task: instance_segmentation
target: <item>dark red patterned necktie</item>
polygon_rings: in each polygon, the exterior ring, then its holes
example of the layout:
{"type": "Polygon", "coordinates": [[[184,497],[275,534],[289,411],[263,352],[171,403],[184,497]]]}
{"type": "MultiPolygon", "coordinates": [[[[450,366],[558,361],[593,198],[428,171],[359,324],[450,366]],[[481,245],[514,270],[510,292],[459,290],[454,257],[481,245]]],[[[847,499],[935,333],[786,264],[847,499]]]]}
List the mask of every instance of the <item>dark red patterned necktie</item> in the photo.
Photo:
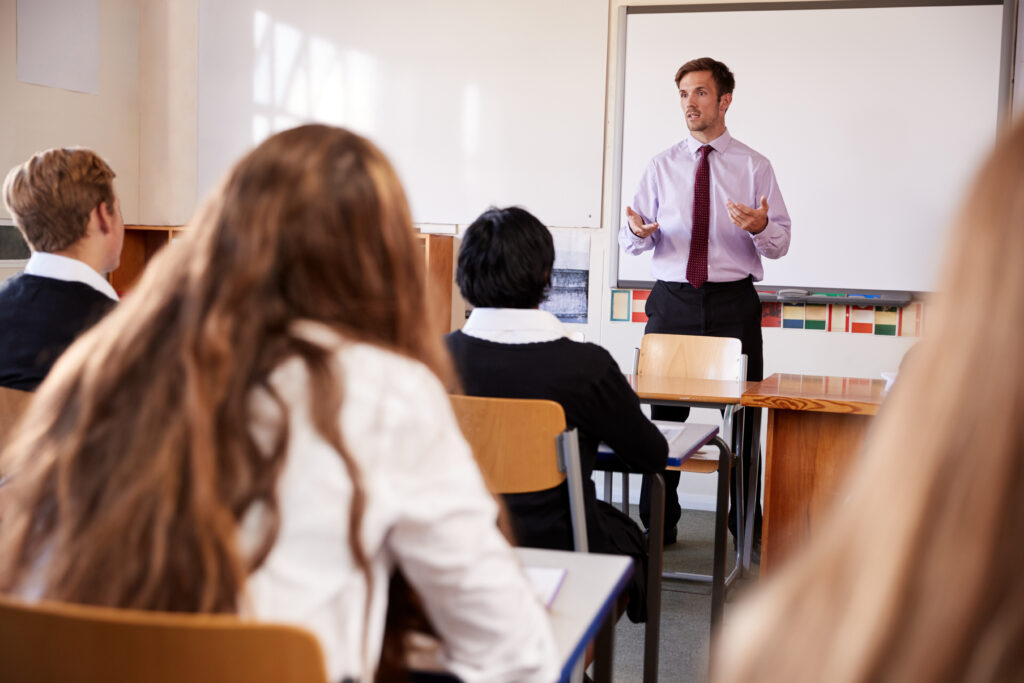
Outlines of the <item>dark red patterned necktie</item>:
{"type": "Polygon", "coordinates": [[[708,247],[710,204],[710,173],[708,157],[713,148],[707,144],[699,148],[702,156],[698,166],[695,178],[692,229],[689,254],[686,272],[687,281],[694,287],[699,288],[708,280],[708,247]]]}

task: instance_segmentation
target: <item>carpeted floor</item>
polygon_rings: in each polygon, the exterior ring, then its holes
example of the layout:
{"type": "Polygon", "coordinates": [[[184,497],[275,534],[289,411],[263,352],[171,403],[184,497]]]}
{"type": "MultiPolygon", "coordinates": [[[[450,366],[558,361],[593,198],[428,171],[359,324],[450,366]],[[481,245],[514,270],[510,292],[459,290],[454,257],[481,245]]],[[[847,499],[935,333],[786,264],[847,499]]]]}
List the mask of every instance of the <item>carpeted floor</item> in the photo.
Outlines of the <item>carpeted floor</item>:
{"type": "MultiPolygon", "coordinates": [[[[707,679],[709,643],[710,584],[664,582],[662,596],[662,616],[659,655],[659,681],[667,683],[704,683],[707,679]]],[[[685,510],[678,528],[678,543],[665,548],[664,569],[697,573],[710,573],[713,541],[713,512],[685,510]]],[[[643,650],[644,626],[633,624],[623,617],[615,628],[615,683],[640,683],[643,679],[643,650]]],[[[750,576],[742,578],[729,593],[724,619],[728,619],[730,605],[757,584],[758,567],[754,565],[750,576]]],[[[736,559],[729,538],[728,569],[732,568],[736,559]]],[[[632,513],[636,515],[636,506],[632,506],[632,513]]]]}

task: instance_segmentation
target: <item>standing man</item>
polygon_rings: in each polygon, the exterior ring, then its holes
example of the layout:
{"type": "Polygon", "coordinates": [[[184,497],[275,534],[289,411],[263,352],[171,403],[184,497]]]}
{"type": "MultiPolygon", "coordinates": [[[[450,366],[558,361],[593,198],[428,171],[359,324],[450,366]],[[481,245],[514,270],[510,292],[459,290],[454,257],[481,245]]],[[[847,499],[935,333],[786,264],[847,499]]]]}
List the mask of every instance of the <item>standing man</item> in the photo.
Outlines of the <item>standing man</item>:
{"type": "Polygon", "coordinates": [[[0,386],[33,391],[43,380],[61,353],[82,333],[113,308],[119,297],[104,275],[118,267],[124,235],[124,225],[118,198],[113,187],[114,172],[98,155],[88,149],[55,149],[40,152],[10,171],[3,185],[4,202],[32,252],[24,272],[8,279],[0,288],[0,386]]]}
{"type": "MultiPolygon", "coordinates": [[[[748,359],[747,380],[762,380],[763,350],[760,322],[761,307],[753,282],[763,278],[762,256],[776,259],[786,254],[790,240],[790,220],[769,160],[729,135],[724,117],[731,103],[735,80],[727,65],[707,57],[688,61],[675,74],[680,104],[690,136],[650,160],[640,181],[619,234],[619,243],[629,255],[653,249],[652,275],[657,281],[646,303],[648,322],[644,332],[731,337],[740,339],[748,359]]],[[[679,473],[666,471],[665,544],[675,543],[680,510],[677,493],[679,473]]],[[[654,406],[652,418],[685,421],[690,409],[654,406]]],[[[649,483],[645,477],[639,510],[645,526],[649,519],[649,483]]],[[[759,557],[761,514],[759,494],[753,532],[755,558],[759,557]]],[[[737,503],[734,490],[728,525],[735,536],[737,503]]],[[[751,450],[745,442],[741,448],[746,469],[751,450]]],[[[751,415],[744,411],[749,439],[751,415]]]]}

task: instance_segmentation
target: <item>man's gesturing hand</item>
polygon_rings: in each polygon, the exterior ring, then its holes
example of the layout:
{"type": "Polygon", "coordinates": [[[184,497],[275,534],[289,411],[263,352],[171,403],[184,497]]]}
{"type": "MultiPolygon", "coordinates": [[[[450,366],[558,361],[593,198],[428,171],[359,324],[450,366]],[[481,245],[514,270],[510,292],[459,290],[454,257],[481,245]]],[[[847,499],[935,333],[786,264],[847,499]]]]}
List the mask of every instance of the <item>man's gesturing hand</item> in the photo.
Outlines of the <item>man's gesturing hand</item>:
{"type": "Polygon", "coordinates": [[[658,222],[648,224],[643,222],[643,218],[627,205],[626,211],[631,231],[638,237],[645,238],[649,236],[659,228],[658,222]]]}
{"type": "Polygon", "coordinates": [[[728,210],[731,221],[736,225],[742,229],[753,234],[757,234],[764,230],[768,222],[767,216],[769,207],[766,200],[766,196],[762,195],[759,209],[755,209],[730,200],[725,203],[728,210]]]}

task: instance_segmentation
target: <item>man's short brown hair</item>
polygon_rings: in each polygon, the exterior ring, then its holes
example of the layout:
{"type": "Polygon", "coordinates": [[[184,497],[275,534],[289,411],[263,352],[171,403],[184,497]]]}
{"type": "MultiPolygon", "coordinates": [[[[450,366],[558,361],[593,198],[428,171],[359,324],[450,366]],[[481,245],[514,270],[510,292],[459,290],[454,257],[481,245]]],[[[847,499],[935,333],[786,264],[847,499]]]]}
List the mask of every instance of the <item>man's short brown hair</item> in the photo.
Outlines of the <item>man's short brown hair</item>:
{"type": "Polygon", "coordinates": [[[725,64],[709,57],[703,57],[688,61],[677,70],[675,77],[675,83],[677,87],[684,76],[688,73],[702,71],[710,71],[715,82],[719,100],[723,95],[732,93],[735,86],[735,79],[733,74],[725,64]]]}
{"type": "Polygon", "coordinates": [[[4,202],[28,244],[36,251],[57,252],[64,250],[85,236],[90,212],[105,201],[109,212],[114,211],[114,195],[112,182],[115,174],[106,162],[91,150],[79,148],[55,148],[38,153],[9,172],[3,186],[4,202]]]}

